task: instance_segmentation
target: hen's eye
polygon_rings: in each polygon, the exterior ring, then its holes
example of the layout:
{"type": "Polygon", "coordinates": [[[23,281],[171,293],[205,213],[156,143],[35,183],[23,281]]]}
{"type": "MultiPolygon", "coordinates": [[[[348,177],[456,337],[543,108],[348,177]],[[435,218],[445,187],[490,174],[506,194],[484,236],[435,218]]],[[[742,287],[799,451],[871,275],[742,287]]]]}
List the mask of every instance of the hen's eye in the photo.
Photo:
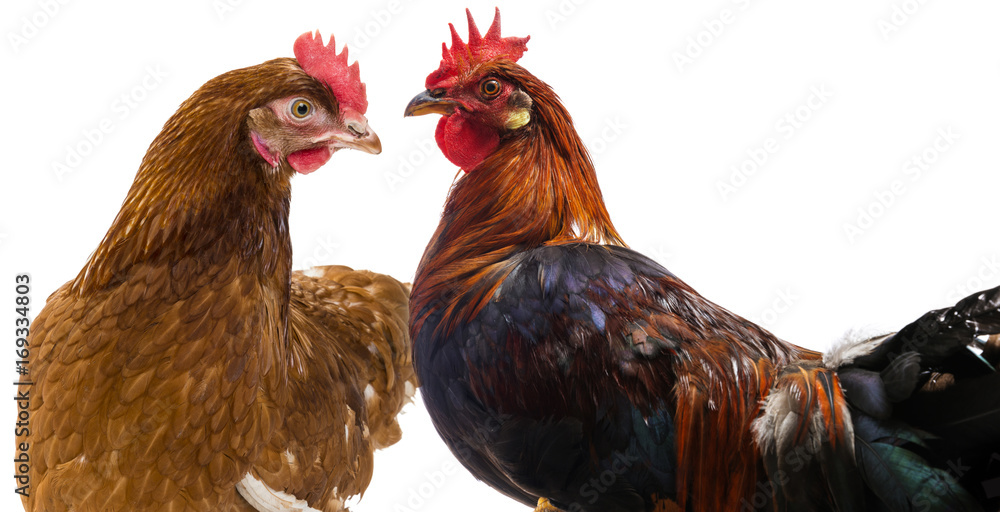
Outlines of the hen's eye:
{"type": "Polygon", "coordinates": [[[487,97],[494,97],[500,93],[501,87],[499,81],[495,79],[489,79],[481,82],[480,89],[482,94],[487,97]]]}
{"type": "Polygon", "coordinates": [[[292,115],[296,118],[300,119],[304,119],[312,113],[312,106],[307,100],[303,99],[298,99],[292,102],[290,110],[292,115]]]}

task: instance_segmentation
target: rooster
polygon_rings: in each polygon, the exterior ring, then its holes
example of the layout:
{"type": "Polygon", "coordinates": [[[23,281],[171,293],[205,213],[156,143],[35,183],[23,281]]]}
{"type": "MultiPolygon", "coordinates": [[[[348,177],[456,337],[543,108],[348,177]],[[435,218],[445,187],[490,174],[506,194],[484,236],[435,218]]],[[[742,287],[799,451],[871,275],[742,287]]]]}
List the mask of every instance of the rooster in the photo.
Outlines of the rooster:
{"type": "Polygon", "coordinates": [[[566,110],[552,89],[517,63],[529,38],[501,37],[499,9],[488,31],[482,36],[468,11],[468,43],[451,26],[451,48],[444,44],[441,64],[406,108],[405,115],[441,114],[435,138],[445,156],[464,171],[449,193],[440,222],[419,264],[410,301],[410,329],[423,398],[440,436],[467,469],[503,494],[541,510],[591,511],[884,510],[996,510],[998,489],[984,485],[1000,473],[1000,377],[992,364],[968,349],[983,349],[979,337],[1000,332],[1000,288],[976,294],[947,309],[932,312],[893,335],[847,340],[824,355],[780,340],[762,328],[710,302],[658,263],[626,247],[606,210],[590,158],[566,110]]]}
{"type": "Polygon", "coordinates": [[[23,500],[27,511],[210,511],[275,510],[284,503],[326,511],[341,510],[344,497],[363,491],[371,476],[371,451],[399,439],[395,417],[412,382],[406,320],[407,287],[388,277],[333,267],[293,275],[288,224],[291,176],[313,172],[344,147],[379,154],[382,145],[364,117],[368,102],[358,69],[317,35],[306,33],[294,43],[295,59],[280,58],[223,74],[207,82],[178,108],[148,149],[118,216],[80,274],[53,294],[31,327],[32,381],[18,390],[30,397],[31,430],[15,441],[27,449],[31,464],[23,500]]]}

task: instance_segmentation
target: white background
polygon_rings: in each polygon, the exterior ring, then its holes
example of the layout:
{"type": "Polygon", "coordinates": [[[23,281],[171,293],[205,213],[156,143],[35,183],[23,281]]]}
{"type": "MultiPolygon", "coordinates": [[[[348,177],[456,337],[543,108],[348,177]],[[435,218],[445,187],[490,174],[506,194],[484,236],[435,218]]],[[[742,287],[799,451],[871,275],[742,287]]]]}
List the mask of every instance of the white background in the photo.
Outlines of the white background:
{"type": "MultiPolygon", "coordinates": [[[[999,3],[986,1],[849,0],[825,5],[787,0],[644,3],[552,0],[502,4],[504,35],[533,36],[520,63],[555,88],[573,115],[579,132],[591,148],[612,218],[631,246],[659,260],[709,298],[799,344],[822,349],[851,326],[898,327],[975,289],[1000,284],[997,192],[1000,187],[1000,58],[999,3]],[[849,237],[843,226],[858,223],[859,207],[875,216],[859,236],[849,237]],[[732,183],[734,165],[753,172],[737,179],[738,189],[724,198],[718,183],[732,183]],[[940,129],[960,136],[941,153],[932,149],[940,129]],[[747,159],[765,147],[776,149],[756,170],[747,159]],[[935,160],[917,178],[911,158],[924,155],[935,160]],[[786,114],[804,119],[791,135],[786,114]]],[[[75,276],[114,218],[148,144],[178,104],[204,82],[224,71],[291,54],[296,36],[314,28],[351,46],[369,90],[369,120],[385,147],[381,156],[342,151],[314,175],[295,177],[291,221],[296,267],[333,263],[369,268],[409,281],[436,222],[455,169],[431,143],[436,116],[403,119],[403,108],[438,64],[449,21],[466,34],[463,8],[470,7],[485,32],[495,4],[477,0],[433,2],[402,0],[375,2],[227,0],[179,1],[146,6],[134,2],[15,1],[2,5],[3,56],[2,193],[0,204],[0,325],[9,325],[0,341],[0,372],[14,380],[14,275],[26,271],[32,276],[32,317],[39,312],[48,294],[75,276]],[[87,151],[88,137],[103,124],[109,130],[72,166],[69,147],[87,151]],[[71,169],[59,176],[53,168],[60,163],[71,169]]],[[[460,470],[436,435],[419,401],[403,413],[404,440],[379,455],[372,485],[355,510],[524,510],[460,470]]],[[[0,508],[13,510],[17,503],[8,477],[0,487],[0,508]]],[[[0,425],[13,425],[14,401],[1,407],[0,425]]],[[[13,442],[2,442],[0,460],[11,461],[13,442]]]]}

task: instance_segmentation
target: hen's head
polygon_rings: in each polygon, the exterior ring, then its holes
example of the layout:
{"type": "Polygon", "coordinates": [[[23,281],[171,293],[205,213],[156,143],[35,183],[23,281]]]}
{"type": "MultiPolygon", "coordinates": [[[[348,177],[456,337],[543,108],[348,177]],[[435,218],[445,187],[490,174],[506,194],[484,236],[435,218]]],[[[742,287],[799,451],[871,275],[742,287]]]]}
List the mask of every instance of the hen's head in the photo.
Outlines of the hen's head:
{"type": "Polygon", "coordinates": [[[327,46],[318,34],[306,33],[299,37],[294,46],[295,58],[278,58],[253,66],[227,72],[208,81],[180,106],[151,146],[144,166],[152,172],[182,168],[208,179],[217,174],[207,170],[227,168],[234,173],[245,172],[246,168],[263,169],[265,174],[289,177],[296,171],[304,174],[314,171],[328,161],[334,152],[342,148],[352,148],[375,154],[381,152],[381,143],[364,116],[367,106],[364,84],[360,82],[358,64],[348,65],[346,47],[340,55],[335,52],[333,37],[327,46]]]}
{"type": "Polygon", "coordinates": [[[119,279],[137,262],[157,258],[166,265],[188,257],[207,258],[208,247],[229,258],[231,253],[271,274],[291,264],[287,223],[291,191],[290,178],[295,172],[308,173],[320,168],[339,148],[352,148],[376,154],[381,151],[380,142],[364,116],[367,105],[364,86],[359,79],[358,65],[347,66],[347,51],[337,55],[332,37],[326,46],[320,37],[307,33],[297,39],[294,48],[296,58],[280,58],[221,74],[205,83],[180,105],[150,145],[117,218],[73,287],[82,293],[98,289],[115,279],[119,279]]]}
{"type": "MultiPolygon", "coordinates": [[[[369,128],[365,115],[367,104],[364,84],[360,82],[358,63],[348,66],[346,45],[341,55],[336,53],[334,39],[331,35],[329,45],[324,45],[319,32],[302,34],[294,45],[297,67],[301,70],[288,77],[293,79],[304,72],[308,79],[298,80],[300,87],[290,83],[292,90],[287,91],[280,85],[273,90],[279,97],[270,100],[264,105],[249,111],[247,122],[250,140],[258,154],[272,167],[277,168],[286,162],[295,171],[305,174],[312,172],[327,162],[334,152],[342,148],[351,148],[377,154],[382,150],[378,136],[369,128]]],[[[272,62],[280,65],[281,59],[272,62]]]]}
{"type": "Polygon", "coordinates": [[[515,63],[524,53],[529,37],[500,37],[500,14],[497,8],[493,22],[485,35],[481,35],[468,9],[469,42],[465,43],[450,23],[452,45],[450,49],[443,43],[443,57],[439,68],[427,77],[425,85],[427,90],[413,98],[406,109],[405,115],[410,116],[437,113],[442,115],[436,130],[437,143],[447,158],[466,171],[472,170],[497,147],[502,137],[523,127],[531,121],[532,98],[524,89],[524,78],[531,75],[515,63]]]}

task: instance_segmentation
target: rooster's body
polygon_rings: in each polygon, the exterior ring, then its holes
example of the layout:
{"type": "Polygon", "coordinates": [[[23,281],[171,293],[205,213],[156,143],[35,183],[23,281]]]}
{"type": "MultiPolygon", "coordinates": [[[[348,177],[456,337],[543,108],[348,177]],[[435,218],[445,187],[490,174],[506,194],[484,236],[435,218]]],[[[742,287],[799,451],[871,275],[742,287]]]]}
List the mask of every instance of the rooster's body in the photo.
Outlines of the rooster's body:
{"type": "Polygon", "coordinates": [[[452,45],[420,94],[407,106],[407,114],[441,113],[436,139],[447,157],[468,172],[452,187],[438,228],[423,257],[412,289],[410,326],[422,396],[443,439],[469,471],[503,493],[526,504],[547,502],[566,511],[639,511],[679,507],[701,511],[744,510],[978,510],[990,498],[980,485],[988,469],[990,451],[1000,451],[1000,380],[990,366],[964,349],[979,334],[1000,332],[1000,291],[977,296],[892,338],[846,345],[829,357],[793,345],[710,302],[654,261],[624,246],[604,207],[592,164],[565,109],[551,89],[517,64],[527,39],[499,37],[499,13],[488,33],[481,36],[469,15],[470,33],[468,45],[452,30],[452,45]],[[957,382],[945,400],[921,387],[931,371],[947,373],[957,382]],[[962,475],[949,473],[949,457],[976,465],[962,475]]]}
{"type": "Polygon", "coordinates": [[[104,239],[77,278],[54,293],[32,326],[30,342],[36,354],[31,371],[31,431],[16,441],[27,445],[31,463],[25,508],[30,512],[231,511],[246,509],[236,485],[259,474],[275,490],[291,493],[301,490],[314,508],[331,511],[342,496],[362,490],[370,477],[370,440],[346,440],[330,450],[307,435],[357,429],[372,419],[362,399],[366,385],[385,381],[394,396],[408,359],[395,353],[408,342],[398,331],[406,292],[397,284],[361,285],[360,299],[338,304],[329,294],[351,293],[350,275],[342,284],[300,277],[293,288],[288,220],[291,175],[312,172],[345,146],[378,154],[380,145],[363,114],[368,104],[355,67],[347,67],[346,56],[307,33],[295,43],[296,59],[283,58],[226,73],[206,83],[178,108],[149,148],[121,210],[104,239]],[[281,481],[272,451],[300,458],[288,472],[304,481],[281,481]],[[317,481],[313,466],[338,467],[344,458],[349,462],[317,481]],[[354,399],[354,416],[339,408],[345,400],[341,393],[354,399]],[[303,395],[312,378],[329,388],[303,395]],[[326,360],[339,351],[355,354],[342,363],[326,360]],[[341,321],[342,329],[322,333],[323,323],[341,321]],[[388,302],[362,314],[362,305],[383,299],[388,302]],[[383,377],[368,364],[383,358],[383,377]],[[311,454],[328,459],[307,458],[298,449],[310,444],[311,454]],[[336,338],[338,333],[361,336],[358,340],[336,338]],[[356,380],[337,388],[339,378],[356,380]],[[367,343],[376,347],[377,356],[367,351],[367,343]],[[344,484],[355,477],[360,487],[344,484]]]}

